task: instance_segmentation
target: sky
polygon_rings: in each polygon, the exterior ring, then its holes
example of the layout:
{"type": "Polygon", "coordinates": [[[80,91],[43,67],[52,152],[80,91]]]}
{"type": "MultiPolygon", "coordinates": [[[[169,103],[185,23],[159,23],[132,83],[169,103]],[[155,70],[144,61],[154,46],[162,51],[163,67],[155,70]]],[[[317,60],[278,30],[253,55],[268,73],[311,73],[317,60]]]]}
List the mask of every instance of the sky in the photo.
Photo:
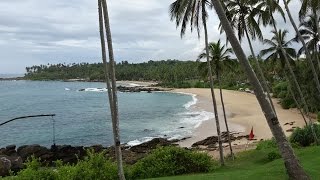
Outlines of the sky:
{"type": "MultiPolygon", "coordinates": [[[[35,65],[44,64],[90,62],[100,62],[101,58],[98,19],[97,0],[0,0],[0,74],[25,73],[25,67],[35,65]]],[[[204,47],[204,42],[203,38],[198,38],[197,33],[187,33],[183,39],[180,38],[180,31],[176,28],[175,23],[170,21],[168,10],[169,5],[175,0],[108,0],[111,27],[116,61],[122,61],[126,60],[131,63],[144,62],[150,60],[164,60],[168,59],[191,60],[195,60],[204,47]]],[[[210,11],[208,25],[209,41],[216,41],[220,39],[225,43],[225,37],[219,33],[218,27],[219,21],[214,11],[210,11]]],[[[289,38],[294,37],[295,33],[289,22],[286,25],[277,14],[278,26],[286,29],[290,31],[289,38]]],[[[265,46],[260,42],[254,42],[255,51],[258,53],[265,46]]],[[[263,28],[264,38],[271,38],[270,28],[263,28]]],[[[242,46],[246,54],[250,56],[248,45],[243,39],[242,46]]],[[[298,0],[293,0],[290,6],[293,10],[300,6],[298,0]]],[[[293,17],[298,21],[297,10],[293,17]]],[[[298,47],[297,43],[293,46],[298,47]]]]}

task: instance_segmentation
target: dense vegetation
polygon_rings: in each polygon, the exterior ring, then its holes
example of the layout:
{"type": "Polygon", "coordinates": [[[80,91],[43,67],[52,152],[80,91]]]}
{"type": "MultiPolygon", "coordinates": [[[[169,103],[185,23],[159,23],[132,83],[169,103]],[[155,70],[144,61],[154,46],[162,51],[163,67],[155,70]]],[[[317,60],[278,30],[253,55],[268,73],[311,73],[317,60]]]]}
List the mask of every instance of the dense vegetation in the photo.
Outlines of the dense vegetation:
{"type": "MultiPolygon", "coordinates": [[[[225,167],[219,167],[218,163],[214,161],[206,154],[175,147],[161,147],[155,150],[146,157],[135,164],[124,168],[127,179],[137,179],[190,174],[187,176],[165,177],[160,179],[258,179],[286,179],[287,177],[282,160],[274,140],[270,140],[260,142],[255,150],[238,153],[234,162],[231,158],[227,159],[225,167]],[[198,174],[200,173],[209,173],[207,174],[198,174]]],[[[110,180],[117,179],[117,170],[116,163],[106,159],[103,153],[96,154],[91,152],[86,159],[81,161],[75,165],[63,165],[59,160],[54,168],[48,167],[42,167],[38,159],[32,158],[26,164],[26,169],[22,170],[15,176],[11,176],[3,179],[22,179],[26,180],[41,179],[64,180],[75,179],[108,179],[110,180]]],[[[296,146],[296,152],[305,169],[310,175],[313,178],[319,177],[320,159],[320,151],[319,146],[304,147],[296,146]]]]}

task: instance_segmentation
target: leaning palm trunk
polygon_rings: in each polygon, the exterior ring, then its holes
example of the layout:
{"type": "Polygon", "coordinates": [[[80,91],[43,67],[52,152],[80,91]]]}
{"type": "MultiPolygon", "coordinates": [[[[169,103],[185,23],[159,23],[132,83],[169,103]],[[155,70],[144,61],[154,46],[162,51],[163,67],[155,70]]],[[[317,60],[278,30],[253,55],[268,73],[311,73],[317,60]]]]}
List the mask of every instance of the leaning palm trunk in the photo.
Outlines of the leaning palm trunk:
{"type": "MultiPolygon", "coordinates": [[[[105,28],[107,39],[108,49],[110,62],[108,67],[107,65],[105,51],[106,50],[102,50],[104,51],[103,59],[106,69],[107,85],[111,112],[112,120],[112,124],[114,137],[115,149],[115,153],[117,162],[118,172],[118,176],[120,180],[125,180],[125,178],[123,168],[120,137],[119,126],[118,101],[117,96],[117,92],[115,72],[115,64],[113,52],[112,40],[110,27],[108,11],[107,4],[105,0],[98,0],[99,6],[99,11],[100,27],[101,25],[100,30],[103,30],[103,24],[102,19],[104,18],[105,28]],[[111,88],[110,86],[109,77],[111,80],[111,88]],[[103,13],[103,18],[102,17],[101,13],[102,15],[103,13]]],[[[102,43],[103,44],[104,44],[104,35],[100,37],[103,38],[102,43]]],[[[102,45],[102,49],[105,46],[105,45],[102,45]]]]}
{"type": "MultiPolygon", "coordinates": [[[[302,116],[307,127],[308,124],[306,120],[305,116],[301,107],[297,100],[296,95],[295,95],[293,90],[292,89],[290,83],[287,87],[289,91],[289,92],[292,96],[292,97],[294,100],[296,104],[298,109],[302,116]]],[[[289,77],[285,71],[284,69],[283,72],[285,75],[288,82],[289,83],[291,82],[289,77]]]]}
{"type": "MultiPolygon", "coordinates": [[[[206,19],[204,15],[206,13],[202,13],[203,15],[203,23],[205,35],[205,43],[206,49],[208,69],[208,73],[210,81],[210,86],[212,99],[214,110],[216,125],[218,140],[219,145],[220,163],[223,167],[224,165],[224,159],[222,142],[221,137],[220,125],[218,113],[217,106],[214,89],[214,85],[213,81],[212,72],[209,55],[209,48],[207,28],[206,19]]],[[[202,10],[205,11],[205,3],[203,3],[203,5],[202,10]]]]}
{"type": "Polygon", "coordinates": [[[220,97],[222,107],[223,111],[224,118],[227,134],[228,138],[228,142],[230,151],[230,154],[233,160],[235,159],[232,147],[230,134],[227,118],[225,110],[225,107],[223,98],[223,94],[221,84],[221,80],[219,72],[219,68],[216,68],[217,76],[219,85],[220,97]]]}
{"type": "Polygon", "coordinates": [[[304,49],[305,49],[306,54],[306,58],[309,63],[310,66],[313,74],[317,89],[319,93],[319,97],[320,95],[320,86],[319,79],[314,66],[312,61],[312,57],[309,50],[308,49],[304,40],[304,39],[298,29],[293,19],[290,11],[288,5],[287,0],[283,0],[285,7],[287,13],[291,23],[295,30],[298,36],[298,37],[302,44],[304,49]]]}
{"type": "MultiPolygon", "coordinates": [[[[281,40],[280,40],[278,35],[276,33],[278,43],[280,47],[281,51],[282,54],[285,60],[287,66],[292,77],[293,81],[294,84],[298,91],[300,97],[302,101],[302,103],[306,111],[306,114],[309,114],[309,108],[307,103],[303,94],[300,86],[295,75],[290,63],[287,55],[282,46],[281,40]]],[[[309,123],[311,126],[311,130],[315,140],[316,144],[318,144],[318,140],[317,136],[313,127],[313,123],[311,119],[309,117],[309,123]]],[[[278,32],[278,30],[275,24],[275,21],[273,15],[271,14],[272,21],[273,27],[275,32],[278,32]]],[[[312,60],[311,63],[313,66],[312,60]]],[[[289,78],[288,81],[290,82],[289,78]]]]}
{"type": "MultiPolygon", "coordinates": [[[[318,14],[317,10],[313,9],[313,12],[315,16],[316,28],[317,33],[318,31],[317,35],[320,36],[320,29],[317,22],[318,22],[318,16],[317,12],[318,14]]],[[[315,44],[315,49],[314,54],[315,52],[316,60],[318,65],[319,71],[320,73],[320,64],[319,55],[318,51],[317,44],[315,44]]]]}
{"type": "Polygon", "coordinates": [[[264,90],[267,94],[267,96],[269,100],[273,110],[276,115],[276,111],[270,94],[270,90],[268,86],[267,81],[265,77],[259,62],[257,59],[253,49],[251,41],[249,37],[248,30],[247,32],[247,28],[246,25],[244,31],[245,29],[246,36],[248,41],[252,56],[255,61],[257,65],[257,68],[262,80],[262,85],[264,89],[264,90]]]}
{"type": "Polygon", "coordinates": [[[262,109],[266,118],[268,124],[276,141],[284,161],[288,174],[291,179],[298,179],[300,180],[305,179],[309,179],[308,175],[304,171],[295,155],[293,150],[284,133],[279,123],[278,117],[274,112],[270,104],[265,95],[262,87],[251,66],[250,65],[242,48],[234,33],[225,13],[220,1],[216,0],[212,0],[212,3],[221,22],[223,28],[235,53],[241,64],[247,73],[249,79],[255,91],[255,94],[262,109]]]}

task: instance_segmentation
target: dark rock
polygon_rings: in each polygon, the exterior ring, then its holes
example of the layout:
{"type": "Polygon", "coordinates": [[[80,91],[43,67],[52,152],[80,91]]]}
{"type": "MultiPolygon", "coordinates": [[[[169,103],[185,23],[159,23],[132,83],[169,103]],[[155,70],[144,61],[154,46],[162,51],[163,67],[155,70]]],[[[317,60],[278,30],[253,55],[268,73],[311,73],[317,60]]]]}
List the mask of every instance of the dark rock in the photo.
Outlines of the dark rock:
{"type": "Polygon", "coordinates": [[[201,141],[195,142],[197,143],[192,144],[192,147],[203,145],[204,146],[212,145],[216,145],[217,142],[218,144],[218,137],[216,136],[212,136],[210,137],[209,137],[201,141]]]}
{"type": "Polygon", "coordinates": [[[287,130],[285,131],[287,132],[293,132],[294,130],[295,129],[291,128],[287,130]]]}
{"type": "Polygon", "coordinates": [[[1,156],[0,159],[0,177],[3,176],[8,176],[11,168],[12,166],[11,161],[5,156],[1,156]]]}
{"type": "Polygon", "coordinates": [[[8,150],[15,150],[16,149],[16,145],[10,145],[5,148],[8,150]]]}
{"type": "Polygon", "coordinates": [[[22,146],[18,148],[17,152],[19,156],[21,156],[24,162],[29,156],[30,158],[33,154],[36,158],[41,158],[42,160],[41,156],[46,155],[51,153],[50,150],[45,147],[38,145],[31,145],[27,146],[22,146]]]}
{"type": "Polygon", "coordinates": [[[155,138],[150,141],[146,142],[136,146],[132,146],[130,149],[131,151],[139,153],[146,153],[153,149],[157,148],[159,146],[166,146],[173,145],[174,142],[178,142],[176,141],[170,141],[166,139],[162,138],[155,138]]]}
{"type": "Polygon", "coordinates": [[[186,127],[179,127],[179,129],[184,129],[186,127]]]}

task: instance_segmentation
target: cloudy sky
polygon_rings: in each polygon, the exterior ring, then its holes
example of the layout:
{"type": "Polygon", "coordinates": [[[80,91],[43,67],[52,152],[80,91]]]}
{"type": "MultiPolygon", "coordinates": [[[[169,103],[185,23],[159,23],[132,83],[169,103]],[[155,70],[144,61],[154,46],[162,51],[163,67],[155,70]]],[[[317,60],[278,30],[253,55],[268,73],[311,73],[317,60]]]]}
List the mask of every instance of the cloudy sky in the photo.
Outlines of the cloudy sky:
{"type": "MultiPolygon", "coordinates": [[[[0,0],[0,74],[13,73],[24,73],[26,66],[51,63],[100,62],[100,44],[98,28],[97,1],[93,0],[0,0]]],[[[109,4],[110,17],[116,61],[128,60],[130,62],[141,62],[150,60],[173,59],[189,60],[194,60],[204,47],[203,39],[198,39],[196,33],[192,34],[188,33],[181,41],[178,29],[176,30],[175,24],[170,21],[168,14],[168,6],[175,0],[108,0],[109,4]]],[[[209,29],[210,41],[214,41],[226,38],[219,34],[218,27],[219,22],[213,11],[208,23],[209,29]]],[[[285,25],[278,16],[279,22],[279,27],[289,29],[291,38],[294,34],[290,24],[285,25]]],[[[260,43],[255,43],[257,53],[264,46],[260,43]]],[[[299,7],[298,0],[292,2],[291,6],[295,8],[299,7]]],[[[270,37],[269,29],[264,29],[265,37],[270,37]]],[[[249,56],[249,49],[244,41],[243,46],[249,56]]]]}

